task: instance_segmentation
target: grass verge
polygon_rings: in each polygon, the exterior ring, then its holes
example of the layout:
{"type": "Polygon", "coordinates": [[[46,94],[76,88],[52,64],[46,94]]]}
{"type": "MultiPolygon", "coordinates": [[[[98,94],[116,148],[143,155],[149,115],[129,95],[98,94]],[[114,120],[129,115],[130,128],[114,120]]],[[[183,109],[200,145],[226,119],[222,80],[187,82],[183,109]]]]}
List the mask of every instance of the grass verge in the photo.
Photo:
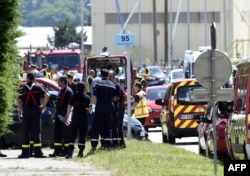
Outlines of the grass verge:
{"type": "MultiPolygon", "coordinates": [[[[99,168],[111,170],[113,176],[209,176],[214,175],[214,165],[213,160],[209,159],[185,150],[186,149],[179,148],[166,144],[162,144],[154,143],[146,141],[139,141],[132,139],[126,141],[127,145],[127,149],[108,151],[97,150],[96,154],[87,156],[86,158],[80,159],[74,158],[75,161],[80,162],[87,161],[99,168]]],[[[220,162],[218,162],[217,167],[217,176],[223,176],[223,164],[220,162]]],[[[85,154],[90,150],[88,145],[85,154]]]]}

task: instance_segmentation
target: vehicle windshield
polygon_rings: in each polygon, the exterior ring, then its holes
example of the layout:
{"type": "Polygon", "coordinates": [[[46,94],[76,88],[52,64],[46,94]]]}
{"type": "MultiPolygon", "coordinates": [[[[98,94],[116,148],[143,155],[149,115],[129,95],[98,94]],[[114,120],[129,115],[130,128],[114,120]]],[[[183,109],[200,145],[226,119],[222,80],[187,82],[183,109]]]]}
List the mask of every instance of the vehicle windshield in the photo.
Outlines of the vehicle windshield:
{"type": "Polygon", "coordinates": [[[174,71],[176,72],[172,72],[172,79],[177,79],[184,78],[184,72],[182,71],[174,71]]]}
{"type": "MultiPolygon", "coordinates": [[[[185,86],[178,88],[177,93],[177,99],[179,104],[197,104],[197,102],[194,101],[193,94],[193,90],[198,89],[204,89],[203,87],[198,85],[193,85],[195,86],[185,86]]],[[[203,103],[198,102],[199,105],[200,104],[207,104],[207,102],[203,102],[203,103]]]]}
{"type": "Polygon", "coordinates": [[[47,63],[49,67],[49,68],[53,68],[62,69],[66,66],[70,68],[76,68],[80,67],[80,55],[51,55],[47,56],[47,63]]]}
{"type": "Polygon", "coordinates": [[[147,99],[150,100],[163,99],[166,91],[166,88],[159,88],[155,89],[148,89],[147,94],[147,99]]]}
{"type": "Polygon", "coordinates": [[[150,69],[151,75],[162,75],[163,73],[163,72],[160,67],[151,67],[150,69]]]}
{"type": "Polygon", "coordinates": [[[87,74],[89,73],[91,69],[96,70],[94,71],[98,74],[96,75],[100,74],[100,72],[101,68],[105,67],[109,69],[113,69],[116,73],[116,76],[118,76],[120,81],[121,86],[124,88],[126,87],[127,77],[127,69],[126,61],[125,57],[121,57],[104,58],[100,57],[102,58],[89,58],[87,61],[87,74]]]}

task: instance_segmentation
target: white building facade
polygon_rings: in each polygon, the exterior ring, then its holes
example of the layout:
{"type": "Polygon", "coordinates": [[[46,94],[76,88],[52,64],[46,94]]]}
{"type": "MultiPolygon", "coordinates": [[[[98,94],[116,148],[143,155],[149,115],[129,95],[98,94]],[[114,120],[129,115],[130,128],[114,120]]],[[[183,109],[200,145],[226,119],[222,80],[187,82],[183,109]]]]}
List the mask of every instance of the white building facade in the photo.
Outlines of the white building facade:
{"type": "Polygon", "coordinates": [[[105,46],[108,47],[109,52],[115,54],[125,53],[128,49],[123,46],[116,46],[115,39],[115,35],[119,33],[122,27],[119,19],[118,12],[119,10],[124,23],[137,2],[140,1],[140,5],[135,10],[125,30],[126,31],[135,34],[136,41],[134,46],[131,46],[131,56],[135,64],[142,63],[153,64],[155,60],[160,64],[165,58],[165,53],[164,49],[165,43],[164,36],[165,2],[168,2],[168,47],[167,60],[169,65],[171,59],[181,61],[184,56],[184,51],[188,49],[197,51],[200,46],[211,46],[210,27],[212,22],[215,22],[217,34],[216,48],[223,51],[227,52],[230,58],[239,57],[247,57],[250,55],[249,51],[250,37],[250,8],[248,0],[155,0],[156,8],[156,30],[153,26],[153,4],[154,0],[92,0],[92,22],[93,42],[92,49],[95,54],[99,54],[101,49],[105,46]],[[157,59],[153,58],[155,57],[154,44],[155,40],[157,45],[157,59]],[[157,31],[156,40],[153,31],[157,31]],[[115,3],[119,1],[119,6],[115,3]]]}

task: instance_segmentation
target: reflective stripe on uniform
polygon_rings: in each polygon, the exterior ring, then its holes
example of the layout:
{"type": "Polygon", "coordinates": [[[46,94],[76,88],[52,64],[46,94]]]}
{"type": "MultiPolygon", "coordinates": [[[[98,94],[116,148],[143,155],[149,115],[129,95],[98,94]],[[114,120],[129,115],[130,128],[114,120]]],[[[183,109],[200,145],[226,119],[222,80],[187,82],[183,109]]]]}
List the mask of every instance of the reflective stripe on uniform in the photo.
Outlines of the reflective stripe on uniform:
{"type": "Polygon", "coordinates": [[[22,148],[30,148],[30,145],[22,144],[22,148]]]}
{"type": "Polygon", "coordinates": [[[54,143],[54,146],[62,146],[62,143],[54,143]]]}
{"type": "Polygon", "coordinates": [[[36,143],[35,142],[34,147],[41,147],[43,145],[40,143],[36,143]]]}
{"type": "Polygon", "coordinates": [[[26,85],[28,84],[24,85],[30,90],[27,92],[26,93],[28,94],[26,100],[24,104],[26,105],[24,106],[27,106],[29,102],[30,97],[31,98],[35,106],[37,106],[38,103],[37,103],[33,94],[34,93],[40,93],[37,91],[33,91],[31,90],[35,84],[33,82],[31,86],[26,85]]]}
{"type": "Polygon", "coordinates": [[[137,95],[141,98],[140,99],[135,108],[135,110],[134,114],[135,118],[142,118],[147,117],[149,116],[149,112],[147,104],[147,100],[142,96],[144,96],[144,92],[142,91],[139,92],[135,95],[137,95]]]}

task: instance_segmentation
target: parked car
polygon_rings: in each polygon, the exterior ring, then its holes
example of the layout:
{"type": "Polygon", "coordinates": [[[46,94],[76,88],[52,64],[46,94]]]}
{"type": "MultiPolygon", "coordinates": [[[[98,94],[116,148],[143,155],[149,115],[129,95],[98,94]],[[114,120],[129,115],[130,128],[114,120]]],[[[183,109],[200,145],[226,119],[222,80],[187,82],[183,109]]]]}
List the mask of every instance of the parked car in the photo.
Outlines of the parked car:
{"type": "Polygon", "coordinates": [[[225,130],[228,119],[232,110],[233,103],[231,102],[216,102],[215,107],[215,118],[214,117],[213,119],[213,113],[212,102],[209,102],[207,106],[204,115],[198,118],[198,122],[199,124],[197,129],[198,131],[198,141],[199,153],[200,155],[204,155],[208,157],[212,157],[214,154],[214,144],[213,129],[213,125],[212,123],[214,119],[217,121],[216,122],[216,141],[217,155],[219,159],[228,159],[229,157],[227,150],[226,142],[225,138],[226,138],[225,130]]]}
{"type": "Polygon", "coordinates": [[[163,106],[160,115],[160,119],[162,127],[162,133],[163,143],[175,144],[175,138],[190,137],[197,136],[197,127],[198,125],[195,118],[196,115],[201,115],[204,113],[207,102],[198,102],[194,101],[193,96],[193,89],[202,89],[203,87],[198,83],[196,79],[181,79],[179,80],[175,80],[170,83],[168,88],[163,99],[159,99],[155,100],[155,104],[163,106]]]}
{"type": "MultiPolygon", "coordinates": [[[[162,70],[160,66],[146,66],[149,68],[151,75],[150,74],[150,79],[146,81],[146,85],[147,87],[151,86],[162,85],[166,83],[166,76],[162,70]]],[[[143,68],[138,72],[141,74],[145,73],[144,72],[144,68],[143,68]]]]}
{"type": "MultiPolygon", "coordinates": [[[[147,132],[146,131],[140,121],[135,118],[136,117],[131,116],[130,121],[131,119],[131,137],[132,137],[139,140],[146,140],[148,136],[147,132]]],[[[128,118],[127,114],[124,115],[123,124],[123,130],[126,137],[128,134],[128,118]]]]}
{"type": "Polygon", "coordinates": [[[185,78],[184,77],[184,73],[183,69],[173,69],[175,70],[171,70],[168,75],[167,78],[167,82],[169,83],[174,80],[179,79],[185,78]]]}
{"type": "Polygon", "coordinates": [[[162,106],[155,104],[155,100],[158,99],[163,99],[166,91],[168,87],[168,85],[160,85],[158,86],[151,86],[146,88],[146,93],[148,105],[149,112],[149,116],[146,119],[144,124],[144,128],[145,128],[147,132],[149,127],[150,128],[161,127],[160,118],[160,114],[162,107],[162,106]]]}

